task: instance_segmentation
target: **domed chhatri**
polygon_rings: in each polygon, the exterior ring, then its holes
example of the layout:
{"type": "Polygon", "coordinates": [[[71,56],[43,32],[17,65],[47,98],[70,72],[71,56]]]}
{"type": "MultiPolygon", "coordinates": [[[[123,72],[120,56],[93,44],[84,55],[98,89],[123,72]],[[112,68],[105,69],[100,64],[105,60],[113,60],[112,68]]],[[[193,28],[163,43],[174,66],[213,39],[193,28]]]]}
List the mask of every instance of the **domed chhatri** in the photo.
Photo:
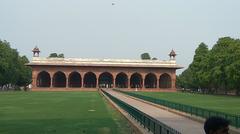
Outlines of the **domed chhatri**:
{"type": "Polygon", "coordinates": [[[39,49],[36,45],[35,47],[32,51],[33,53],[33,57],[39,57],[40,50],[39,49]]]}
{"type": "Polygon", "coordinates": [[[175,58],[177,55],[173,49],[172,50],[169,54],[170,58],[170,60],[175,60],[175,58]]]}

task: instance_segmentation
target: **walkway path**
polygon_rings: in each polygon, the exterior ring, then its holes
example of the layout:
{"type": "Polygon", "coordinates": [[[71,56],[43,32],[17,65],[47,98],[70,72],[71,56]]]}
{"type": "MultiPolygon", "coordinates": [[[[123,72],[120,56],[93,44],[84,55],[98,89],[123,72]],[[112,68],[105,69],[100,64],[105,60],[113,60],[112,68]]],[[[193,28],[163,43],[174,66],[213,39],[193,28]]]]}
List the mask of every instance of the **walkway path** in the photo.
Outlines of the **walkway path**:
{"type": "Polygon", "coordinates": [[[168,111],[162,109],[154,106],[132,98],[127,96],[127,95],[111,90],[104,90],[109,93],[113,96],[136,108],[141,111],[160,121],[165,124],[184,134],[203,134],[205,133],[203,129],[203,124],[192,120],[188,118],[178,115],[168,111]]]}

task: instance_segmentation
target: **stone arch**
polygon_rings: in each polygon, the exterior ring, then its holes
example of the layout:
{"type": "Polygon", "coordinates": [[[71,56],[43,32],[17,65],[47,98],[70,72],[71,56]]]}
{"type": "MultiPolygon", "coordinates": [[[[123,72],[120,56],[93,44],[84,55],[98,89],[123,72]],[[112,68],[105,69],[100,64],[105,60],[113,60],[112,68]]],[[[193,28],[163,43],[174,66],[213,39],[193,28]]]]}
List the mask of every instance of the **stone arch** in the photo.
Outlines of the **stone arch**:
{"type": "Polygon", "coordinates": [[[122,72],[120,73],[118,73],[115,80],[115,84],[117,88],[128,88],[128,78],[127,74],[126,74],[122,72]]]}
{"type": "Polygon", "coordinates": [[[42,72],[38,73],[37,78],[37,85],[36,83],[37,87],[50,87],[51,85],[51,78],[49,73],[45,71],[40,71],[42,72]]]}
{"type": "Polygon", "coordinates": [[[113,75],[112,74],[108,72],[105,72],[99,75],[98,83],[100,88],[112,88],[113,86],[113,75]]]}
{"type": "Polygon", "coordinates": [[[165,73],[161,75],[159,81],[159,87],[162,88],[171,88],[172,87],[172,83],[171,76],[169,74],[165,73]]]}
{"type": "Polygon", "coordinates": [[[69,75],[68,79],[68,83],[69,87],[81,87],[82,85],[81,84],[82,82],[80,81],[82,81],[80,73],[79,73],[75,71],[73,73],[72,71],[69,75]]]}
{"type": "Polygon", "coordinates": [[[152,73],[148,73],[145,77],[144,82],[145,86],[144,84],[145,88],[156,88],[157,86],[157,79],[156,75],[152,73]]]}
{"type": "Polygon", "coordinates": [[[142,88],[143,78],[142,80],[142,75],[138,73],[134,73],[133,75],[132,73],[130,80],[130,84],[131,88],[142,88]]]}
{"type": "Polygon", "coordinates": [[[97,78],[96,79],[96,74],[95,74],[92,72],[87,72],[84,76],[84,82],[83,80],[84,84],[84,87],[87,88],[96,88],[97,78]]]}
{"type": "Polygon", "coordinates": [[[63,72],[60,71],[56,72],[53,76],[53,87],[66,87],[66,76],[63,72]]]}

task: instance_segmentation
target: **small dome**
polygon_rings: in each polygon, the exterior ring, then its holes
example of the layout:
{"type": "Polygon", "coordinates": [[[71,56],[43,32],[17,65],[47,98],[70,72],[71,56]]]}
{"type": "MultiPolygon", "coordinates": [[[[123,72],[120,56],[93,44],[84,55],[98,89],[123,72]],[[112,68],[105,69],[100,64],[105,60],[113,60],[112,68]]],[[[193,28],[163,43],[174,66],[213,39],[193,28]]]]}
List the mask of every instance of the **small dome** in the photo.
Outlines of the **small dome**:
{"type": "Polygon", "coordinates": [[[37,46],[31,51],[34,52],[40,52],[39,48],[37,46]]]}
{"type": "Polygon", "coordinates": [[[175,57],[177,55],[173,49],[172,50],[169,55],[171,57],[175,57]]]}
{"type": "Polygon", "coordinates": [[[40,50],[39,49],[36,45],[35,47],[32,51],[33,53],[33,57],[39,57],[40,50]]]}

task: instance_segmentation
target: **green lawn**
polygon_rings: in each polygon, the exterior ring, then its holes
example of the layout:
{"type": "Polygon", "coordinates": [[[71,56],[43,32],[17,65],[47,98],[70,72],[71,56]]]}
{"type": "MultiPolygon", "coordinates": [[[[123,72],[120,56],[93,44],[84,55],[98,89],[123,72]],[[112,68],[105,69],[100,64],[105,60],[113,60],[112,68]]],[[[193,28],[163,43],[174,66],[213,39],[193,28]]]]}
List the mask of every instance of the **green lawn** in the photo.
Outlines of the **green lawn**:
{"type": "Polygon", "coordinates": [[[0,134],[93,134],[97,133],[102,134],[123,134],[130,133],[131,129],[125,118],[122,117],[119,112],[114,109],[105,99],[96,92],[2,92],[0,95],[0,134]]]}
{"type": "Polygon", "coordinates": [[[174,93],[156,92],[133,92],[136,93],[161,99],[166,100],[173,102],[190,105],[192,106],[199,107],[212,110],[228,113],[238,115],[240,115],[240,97],[228,96],[223,96],[205,95],[198,94],[184,93],[180,93],[178,92],[174,93]]]}

